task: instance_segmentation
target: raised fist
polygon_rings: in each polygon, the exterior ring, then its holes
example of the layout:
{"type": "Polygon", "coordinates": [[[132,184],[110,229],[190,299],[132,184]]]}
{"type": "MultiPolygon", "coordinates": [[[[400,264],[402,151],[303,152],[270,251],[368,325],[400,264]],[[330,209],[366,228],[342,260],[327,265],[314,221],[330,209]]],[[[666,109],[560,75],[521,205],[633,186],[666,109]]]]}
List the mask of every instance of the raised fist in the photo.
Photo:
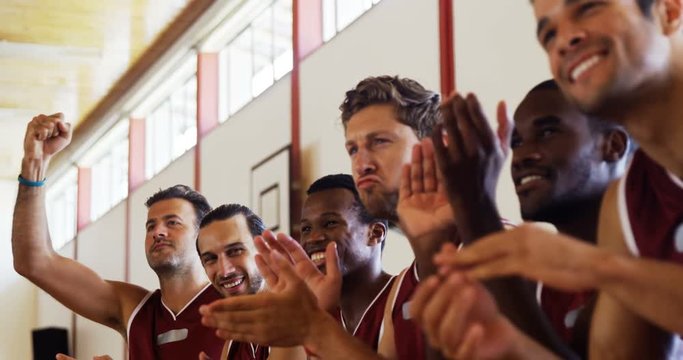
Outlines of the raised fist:
{"type": "Polygon", "coordinates": [[[63,149],[70,143],[72,134],[71,128],[71,124],[65,122],[62,113],[57,113],[49,116],[41,114],[35,117],[28,124],[24,142],[24,159],[48,161],[54,155],[63,149]]]}

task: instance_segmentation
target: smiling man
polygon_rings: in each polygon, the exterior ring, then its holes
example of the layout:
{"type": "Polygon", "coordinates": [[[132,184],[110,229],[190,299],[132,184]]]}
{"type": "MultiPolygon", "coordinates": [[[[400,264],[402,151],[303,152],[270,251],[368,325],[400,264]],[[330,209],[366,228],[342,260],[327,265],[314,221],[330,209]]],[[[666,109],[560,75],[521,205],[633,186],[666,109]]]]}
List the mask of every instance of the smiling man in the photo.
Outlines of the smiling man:
{"type": "MultiPolygon", "coordinates": [[[[515,126],[511,138],[512,161],[511,172],[519,200],[522,218],[526,221],[550,222],[562,233],[574,236],[591,244],[596,243],[599,214],[603,195],[611,181],[619,178],[623,173],[628,145],[628,135],[620,126],[582,113],[565,99],[557,85],[552,79],[539,84],[529,91],[516,110],[514,117],[515,126]]],[[[594,302],[594,293],[590,291],[574,293],[561,291],[539,284],[538,297],[542,308],[555,329],[581,358],[586,358],[588,333],[594,302]]]]}
{"type": "Polygon", "coordinates": [[[385,308],[394,277],[383,271],[381,261],[383,248],[387,230],[386,220],[379,220],[369,214],[362,203],[351,176],[344,174],[324,176],[317,180],[309,187],[302,211],[300,244],[313,261],[323,272],[325,268],[325,251],[330,242],[336,243],[342,277],[342,287],[339,311],[337,317],[346,331],[359,339],[376,351],[379,344],[385,308]]]}
{"type": "MultiPolygon", "coordinates": [[[[672,338],[678,340],[683,331],[683,289],[678,285],[683,278],[683,167],[683,108],[679,100],[683,97],[683,0],[533,0],[538,39],[548,56],[552,73],[563,93],[584,112],[613,120],[624,126],[640,147],[623,178],[609,186],[601,208],[597,248],[561,234],[553,234],[527,226],[508,232],[491,235],[458,253],[448,250],[436,258],[440,265],[467,269],[468,278],[487,279],[512,275],[521,275],[567,291],[600,290],[591,327],[590,358],[656,358],[665,356],[672,338]]],[[[493,340],[493,333],[484,333],[484,339],[493,340]]],[[[420,295],[433,298],[432,292],[427,290],[420,295]]]]}
{"type": "MultiPolygon", "coordinates": [[[[254,258],[256,252],[253,237],[261,234],[265,229],[263,221],[247,207],[236,204],[220,205],[209,213],[202,220],[196,244],[200,259],[207,275],[215,288],[225,297],[238,296],[248,294],[255,294],[263,288],[264,281],[256,266],[254,258]]],[[[268,359],[269,348],[249,343],[228,341],[224,350],[224,355],[229,359],[268,359]]]]}

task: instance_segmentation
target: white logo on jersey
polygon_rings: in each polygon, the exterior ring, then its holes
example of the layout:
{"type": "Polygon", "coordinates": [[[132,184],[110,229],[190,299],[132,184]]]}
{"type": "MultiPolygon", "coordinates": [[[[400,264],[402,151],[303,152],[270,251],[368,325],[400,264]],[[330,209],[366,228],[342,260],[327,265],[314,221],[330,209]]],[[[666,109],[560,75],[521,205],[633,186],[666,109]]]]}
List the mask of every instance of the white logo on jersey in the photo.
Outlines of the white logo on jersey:
{"type": "Polygon", "coordinates": [[[583,307],[578,307],[580,308],[574,309],[572,310],[567,313],[564,319],[564,323],[565,327],[569,329],[573,328],[577,319],[579,314],[583,307]]]}
{"type": "Polygon", "coordinates": [[[680,253],[683,253],[683,223],[681,223],[676,230],[674,234],[674,240],[676,251],[680,253]]]}

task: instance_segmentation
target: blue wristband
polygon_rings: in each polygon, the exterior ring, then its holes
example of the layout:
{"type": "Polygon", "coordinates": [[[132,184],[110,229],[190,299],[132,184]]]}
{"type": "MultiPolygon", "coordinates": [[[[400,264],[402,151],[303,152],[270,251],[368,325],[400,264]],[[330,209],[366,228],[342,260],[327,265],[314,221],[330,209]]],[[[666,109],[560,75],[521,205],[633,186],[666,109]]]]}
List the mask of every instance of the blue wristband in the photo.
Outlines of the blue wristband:
{"type": "Polygon", "coordinates": [[[24,178],[20,175],[18,177],[19,184],[30,187],[41,187],[45,185],[46,178],[41,181],[31,181],[24,178]]]}

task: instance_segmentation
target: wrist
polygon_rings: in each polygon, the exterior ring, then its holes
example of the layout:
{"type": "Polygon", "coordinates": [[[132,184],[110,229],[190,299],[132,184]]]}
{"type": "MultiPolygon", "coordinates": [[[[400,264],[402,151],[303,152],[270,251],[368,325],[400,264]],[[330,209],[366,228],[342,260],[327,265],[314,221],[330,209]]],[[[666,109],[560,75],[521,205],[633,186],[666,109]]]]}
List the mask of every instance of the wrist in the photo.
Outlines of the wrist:
{"type": "Polygon", "coordinates": [[[49,159],[34,159],[26,157],[22,159],[22,163],[21,170],[20,174],[22,178],[28,181],[35,182],[43,181],[46,176],[49,163],[49,159]]]}
{"type": "Polygon", "coordinates": [[[311,325],[304,341],[303,345],[307,352],[313,355],[319,355],[321,349],[324,349],[324,344],[327,337],[335,337],[335,331],[339,326],[332,316],[328,314],[325,310],[320,309],[316,309],[315,313],[311,318],[311,325]]]}
{"type": "Polygon", "coordinates": [[[592,263],[590,267],[595,270],[596,282],[596,290],[608,290],[611,284],[620,283],[626,278],[630,277],[628,263],[631,258],[622,255],[601,249],[597,249],[596,253],[592,258],[592,263]]]}

